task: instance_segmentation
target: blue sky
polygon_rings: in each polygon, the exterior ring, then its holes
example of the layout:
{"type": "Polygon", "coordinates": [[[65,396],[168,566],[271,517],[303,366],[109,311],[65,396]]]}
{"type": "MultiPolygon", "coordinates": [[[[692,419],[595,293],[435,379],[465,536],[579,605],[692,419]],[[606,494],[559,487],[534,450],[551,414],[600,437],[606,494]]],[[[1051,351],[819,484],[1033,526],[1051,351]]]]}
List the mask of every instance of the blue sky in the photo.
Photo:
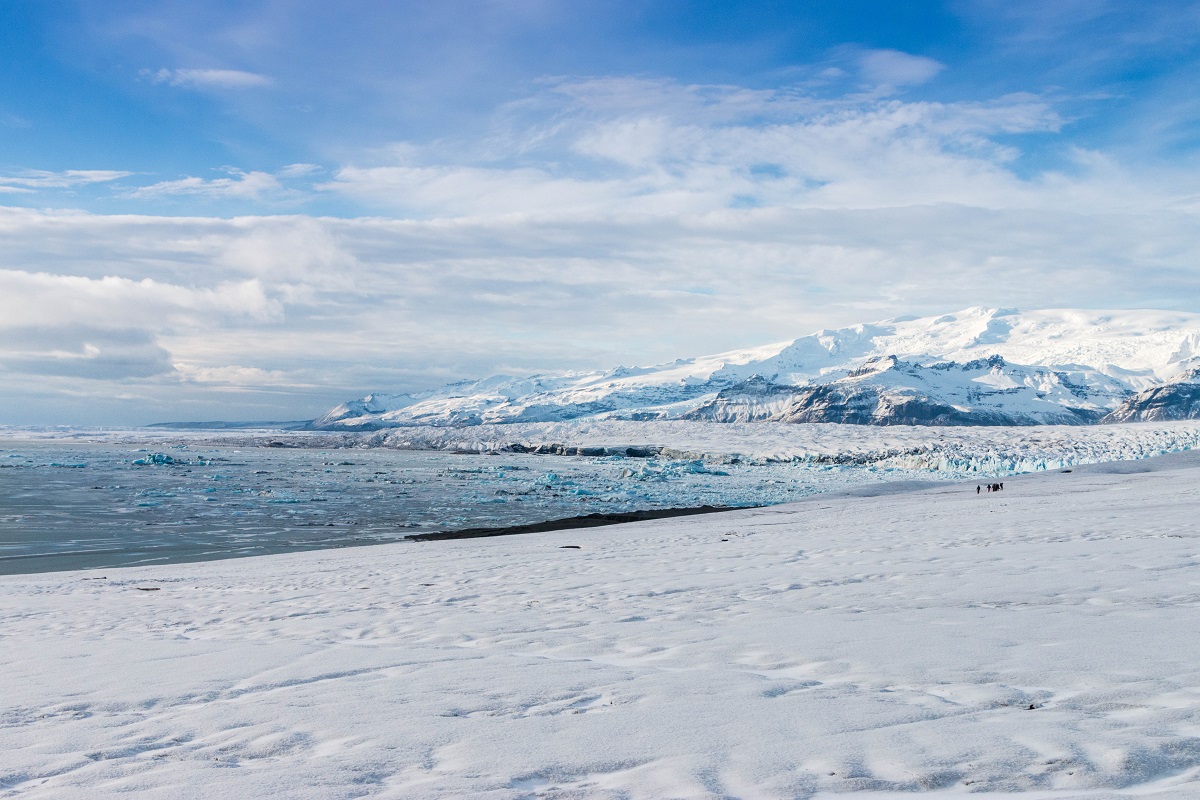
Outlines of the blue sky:
{"type": "Polygon", "coordinates": [[[799,336],[818,328],[975,305],[1173,308],[1200,312],[1197,260],[1200,4],[1187,2],[596,2],[56,2],[10,0],[0,6],[0,232],[0,423],[131,424],[169,418],[301,418],[369,389],[404,391],[475,375],[647,363],[799,336]]]}

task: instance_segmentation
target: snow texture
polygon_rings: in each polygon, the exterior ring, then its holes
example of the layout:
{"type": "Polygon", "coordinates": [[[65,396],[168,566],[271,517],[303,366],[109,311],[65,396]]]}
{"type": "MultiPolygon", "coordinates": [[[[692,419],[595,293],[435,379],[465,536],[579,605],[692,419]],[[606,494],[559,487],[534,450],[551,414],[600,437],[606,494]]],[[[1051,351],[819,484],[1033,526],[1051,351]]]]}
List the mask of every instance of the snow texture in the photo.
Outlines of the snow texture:
{"type": "Polygon", "coordinates": [[[1200,537],[1194,524],[1200,455],[1185,454],[1006,479],[1004,492],[975,494],[975,482],[872,496],[821,496],[791,505],[606,528],[485,540],[382,546],[183,565],[0,577],[0,668],[5,676],[0,713],[0,797],[23,798],[551,798],[829,798],[856,791],[874,798],[929,797],[1140,798],[1180,800],[1200,796],[1200,640],[1193,633],[1200,597],[1200,537]]]}
{"type": "MultiPolygon", "coordinates": [[[[1200,315],[1159,311],[1087,311],[1064,309],[1022,312],[1011,309],[973,308],[937,317],[901,318],[818,332],[787,342],[645,367],[525,377],[495,376],[416,394],[374,394],[332,408],[311,424],[322,430],[363,430],[426,425],[458,427],[492,423],[545,422],[584,418],[653,419],[694,419],[712,422],[779,421],[898,425],[1013,425],[1094,423],[1138,393],[1189,378],[1200,364],[1200,315]]],[[[1142,413],[1126,409],[1118,420],[1191,418],[1186,411],[1142,413]]]]}

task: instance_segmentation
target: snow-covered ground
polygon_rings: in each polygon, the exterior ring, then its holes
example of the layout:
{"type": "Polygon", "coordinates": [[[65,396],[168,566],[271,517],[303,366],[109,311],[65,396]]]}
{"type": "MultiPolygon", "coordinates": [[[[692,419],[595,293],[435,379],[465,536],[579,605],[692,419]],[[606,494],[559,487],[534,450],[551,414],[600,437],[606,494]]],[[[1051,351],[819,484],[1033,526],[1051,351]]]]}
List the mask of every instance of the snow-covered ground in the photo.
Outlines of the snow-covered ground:
{"type": "Polygon", "coordinates": [[[574,532],[314,552],[190,565],[0,577],[0,798],[304,798],[409,797],[813,798],[857,791],[882,799],[927,792],[939,800],[982,792],[1036,798],[1200,798],[1200,639],[1194,635],[1200,597],[1200,535],[1193,520],[1200,491],[1200,453],[1005,479],[1003,493],[976,495],[973,484],[873,496],[821,496],[791,505],[574,532]]]}

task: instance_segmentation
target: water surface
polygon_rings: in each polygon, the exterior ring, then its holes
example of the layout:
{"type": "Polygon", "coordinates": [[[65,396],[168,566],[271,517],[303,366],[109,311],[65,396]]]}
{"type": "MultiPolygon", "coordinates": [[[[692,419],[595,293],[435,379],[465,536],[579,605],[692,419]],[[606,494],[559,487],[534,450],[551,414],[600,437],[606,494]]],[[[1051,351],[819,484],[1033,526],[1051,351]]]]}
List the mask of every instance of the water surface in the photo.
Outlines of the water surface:
{"type": "Polygon", "coordinates": [[[744,506],[785,502],[819,490],[912,476],[864,469],[710,464],[630,458],[575,458],[527,455],[466,455],[374,449],[324,449],[153,443],[149,448],[110,443],[8,440],[0,444],[0,574],[200,560],[397,541],[414,533],[525,524],[586,514],[707,505],[744,506]]]}

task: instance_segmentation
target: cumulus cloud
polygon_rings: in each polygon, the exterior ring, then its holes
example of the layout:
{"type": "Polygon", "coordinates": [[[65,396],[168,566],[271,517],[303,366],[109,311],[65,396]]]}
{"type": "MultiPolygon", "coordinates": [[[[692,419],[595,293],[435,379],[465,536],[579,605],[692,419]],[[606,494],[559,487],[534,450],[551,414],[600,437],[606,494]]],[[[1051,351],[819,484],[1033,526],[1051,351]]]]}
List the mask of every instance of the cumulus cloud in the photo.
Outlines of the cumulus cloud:
{"type": "Polygon", "coordinates": [[[149,77],[153,82],[166,84],[172,86],[197,89],[238,89],[261,88],[271,86],[275,81],[269,76],[241,70],[227,69],[201,69],[187,68],[171,69],[163,68],[156,71],[144,71],[143,74],[149,77]]]}
{"type": "Polygon", "coordinates": [[[196,287],[167,283],[150,278],[133,279],[114,275],[92,278],[76,275],[6,269],[0,269],[0,329],[69,324],[107,325],[114,321],[160,330],[195,328],[208,322],[244,318],[257,321],[267,321],[283,313],[279,302],[270,298],[259,280],[224,281],[210,287],[196,287]]]}

